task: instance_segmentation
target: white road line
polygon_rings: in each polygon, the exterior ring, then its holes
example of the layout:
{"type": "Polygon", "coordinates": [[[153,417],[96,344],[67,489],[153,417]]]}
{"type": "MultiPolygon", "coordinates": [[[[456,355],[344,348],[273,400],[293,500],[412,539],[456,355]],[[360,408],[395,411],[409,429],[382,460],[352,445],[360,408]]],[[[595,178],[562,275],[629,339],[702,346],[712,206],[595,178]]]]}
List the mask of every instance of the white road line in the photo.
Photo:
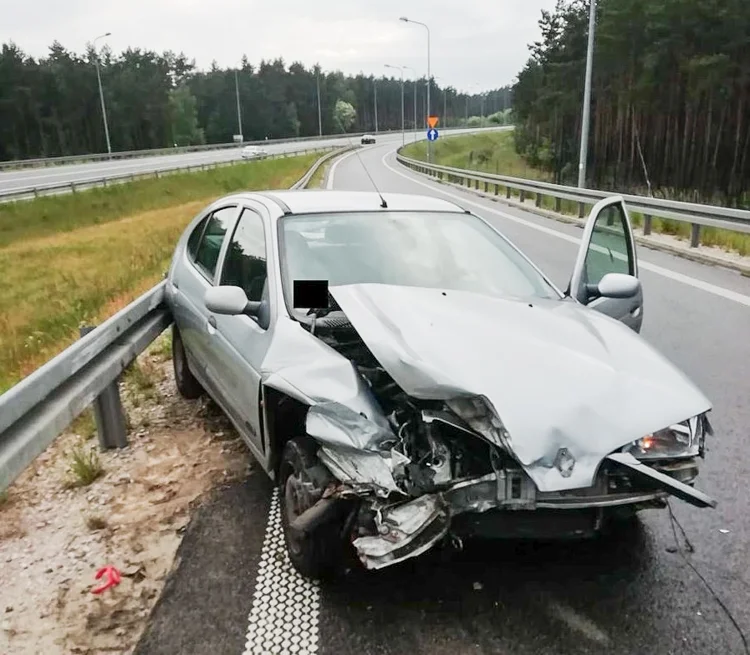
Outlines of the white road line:
{"type": "Polygon", "coordinates": [[[326,190],[332,190],[334,187],[334,180],[337,167],[340,163],[356,153],[356,150],[355,150],[343,155],[334,161],[329,171],[326,186],[326,190]]]}
{"type": "Polygon", "coordinates": [[[288,558],[281,523],[278,488],[274,488],[272,496],[267,527],[262,548],[259,568],[251,610],[249,614],[245,649],[243,655],[314,655],[318,650],[318,627],[320,592],[318,584],[304,578],[296,572],[288,558]]]}
{"type": "MultiPolygon", "coordinates": [[[[393,151],[385,154],[382,159],[383,165],[392,172],[414,183],[451,198],[463,205],[470,205],[551,236],[576,244],[580,244],[580,239],[547,227],[535,223],[471,200],[457,194],[441,189],[439,184],[424,182],[414,178],[416,174],[408,175],[394,168],[387,163],[386,159],[393,151]]],[[[640,259],[638,263],[640,270],[647,270],[662,276],[737,303],[750,307],[750,296],[745,295],[657,265],[640,259]]]]}
{"type": "Polygon", "coordinates": [[[609,636],[590,619],[576,611],[571,607],[553,599],[548,602],[547,608],[551,616],[561,621],[574,631],[578,632],[590,640],[606,646],[611,642],[609,636]]]}

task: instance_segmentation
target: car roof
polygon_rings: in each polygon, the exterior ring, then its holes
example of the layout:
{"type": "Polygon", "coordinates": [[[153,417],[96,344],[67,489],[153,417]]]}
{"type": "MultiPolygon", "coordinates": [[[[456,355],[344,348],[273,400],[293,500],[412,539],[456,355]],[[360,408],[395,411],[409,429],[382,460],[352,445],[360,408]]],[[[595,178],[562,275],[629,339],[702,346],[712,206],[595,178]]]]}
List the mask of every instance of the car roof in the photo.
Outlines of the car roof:
{"type": "MultiPolygon", "coordinates": [[[[261,192],[261,195],[277,204],[285,214],[297,214],[366,211],[383,211],[381,197],[377,192],[361,191],[345,191],[310,189],[308,190],[285,190],[261,192]]],[[[435,197],[411,194],[383,193],[382,197],[390,211],[420,211],[465,212],[464,208],[455,203],[435,197]]]]}

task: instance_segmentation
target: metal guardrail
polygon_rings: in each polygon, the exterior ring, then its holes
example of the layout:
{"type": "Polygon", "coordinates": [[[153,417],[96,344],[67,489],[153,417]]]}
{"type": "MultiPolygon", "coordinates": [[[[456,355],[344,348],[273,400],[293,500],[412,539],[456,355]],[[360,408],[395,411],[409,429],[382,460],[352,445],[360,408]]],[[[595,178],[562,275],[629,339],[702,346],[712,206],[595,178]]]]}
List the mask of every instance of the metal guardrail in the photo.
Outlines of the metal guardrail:
{"type": "MultiPolygon", "coordinates": [[[[205,144],[201,145],[118,152],[83,155],[74,155],[55,157],[5,161],[0,162],[0,171],[32,167],[42,167],[73,163],[84,163],[145,157],[170,155],[236,148],[240,149],[248,145],[256,145],[260,146],[290,143],[307,142],[350,137],[351,138],[358,138],[369,132],[346,134],[328,134],[320,136],[300,137],[264,140],[246,141],[239,143],[205,144]]],[[[376,133],[379,135],[396,134],[402,130],[384,130],[376,133]]]]}
{"type": "MultiPolygon", "coordinates": [[[[547,196],[555,199],[555,211],[560,213],[562,200],[578,202],[578,216],[583,219],[586,205],[593,205],[601,199],[611,196],[612,192],[566,186],[550,183],[437,165],[405,157],[398,149],[397,160],[408,168],[446,182],[467,186],[479,191],[482,184],[484,193],[496,196],[504,189],[506,199],[510,199],[513,191],[519,192],[521,204],[530,196],[535,197],[535,207],[541,207],[543,198],[547,196]]],[[[635,195],[617,194],[622,196],[629,210],[642,214],[644,218],[643,230],[645,235],[651,234],[653,216],[691,224],[691,248],[700,245],[700,227],[704,226],[745,233],[750,233],[750,211],[717,206],[668,200],[635,195]]]]}
{"type": "MultiPolygon", "coordinates": [[[[172,323],[172,316],[165,302],[166,281],[162,281],[97,327],[83,331],[80,339],[0,396],[0,491],[4,490],[87,407],[93,403],[101,448],[121,447],[128,445],[117,384],[118,378],[134,359],[172,323]]],[[[304,188],[320,166],[335,155],[351,150],[351,146],[333,151],[321,157],[291,188],[304,188]]]]}
{"type": "MultiPolygon", "coordinates": [[[[54,195],[74,192],[95,187],[107,186],[108,184],[129,182],[141,179],[156,178],[173,173],[186,172],[213,169],[226,166],[231,166],[260,160],[256,159],[247,160],[239,159],[221,162],[212,162],[168,167],[150,171],[114,174],[109,176],[94,176],[85,179],[42,185],[36,185],[6,190],[0,190],[0,202],[10,200],[30,199],[46,195],[54,195]]],[[[275,159],[301,155],[330,150],[335,151],[338,146],[320,146],[322,147],[279,153],[268,154],[264,159],[275,159]]]]}

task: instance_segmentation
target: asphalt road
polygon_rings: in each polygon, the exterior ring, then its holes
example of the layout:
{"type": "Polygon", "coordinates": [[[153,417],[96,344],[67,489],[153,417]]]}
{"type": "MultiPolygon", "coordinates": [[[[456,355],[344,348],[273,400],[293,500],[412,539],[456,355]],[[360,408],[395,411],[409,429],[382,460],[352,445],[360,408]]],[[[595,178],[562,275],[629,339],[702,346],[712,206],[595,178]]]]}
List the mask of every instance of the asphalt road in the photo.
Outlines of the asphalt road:
{"type": "MultiPolygon", "coordinates": [[[[219,491],[190,524],[179,554],[181,563],[168,584],[135,654],[139,655],[169,653],[280,653],[449,655],[459,653],[534,655],[570,654],[732,654],[745,652],[737,632],[711,594],[685,561],[691,562],[711,585],[746,633],[750,633],[750,548],[750,496],[746,486],[747,436],[750,423],[750,280],[724,269],[712,268],[639,247],[645,302],[643,335],[689,375],[715,404],[711,419],[715,430],[697,485],[719,501],[716,510],[700,510],[675,500],[672,505],[696,552],[680,555],[667,511],[644,512],[634,528],[596,541],[564,544],[476,543],[457,554],[434,552],[379,573],[354,572],[336,584],[318,589],[312,602],[298,600],[306,589],[298,579],[287,592],[288,571],[274,561],[268,513],[272,497],[270,484],[257,472],[244,482],[219,491]],[[255,650],[247,638],[265,630],[265,647],[255,650]],[[312,646],[300,648],[300,633],[312,646]],[[268,585],[269,577],[280,581],[276,588],[268,585]]],[[[574,261],[581,230],[426,180],[397,166],[389,143],[362,150],[362,159],[381,191],[438,194],[456,201],[488,218],[538,263],[558,286],[565,287],[574,261]]],[[[358,157],[349,155],[336,166],[333,188],[372,189],[358,157]]]]}
{"type": "MultiPolygon", "coordinates": [[[[73,182],[82,183],[116,175],[148,173],[178,167],[240,160],[241,148],[237,148],[126,159],[78,164],[69,164],[47,167],[0,172],[0,194],[48,185],[73,182]]],[[[280,143],[270,143],[264,147],[271,154],[300,152],[309,149],[333,146],[342,147],[350,143],[359,143],[359,137],[333,137],[312,141],[280,143]]],[[[402,137],[400,133],[377,134],[378,143],[400,144],[402,137]]],[[[414,139],[414,132],[406,132],[407,143],[414,139]]],[[[468,130],[451,130],[452,133],[462,133],[468,130]]],[[[423,138],[424,134],[420,130],[418,138],[423,138]]]]}

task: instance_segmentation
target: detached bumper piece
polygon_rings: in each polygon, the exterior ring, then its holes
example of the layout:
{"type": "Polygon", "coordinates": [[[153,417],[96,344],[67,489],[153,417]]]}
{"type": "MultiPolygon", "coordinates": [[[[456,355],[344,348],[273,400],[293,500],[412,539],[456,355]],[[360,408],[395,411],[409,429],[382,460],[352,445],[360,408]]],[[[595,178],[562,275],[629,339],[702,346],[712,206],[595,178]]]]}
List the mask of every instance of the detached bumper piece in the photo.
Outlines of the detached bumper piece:
{"type": "Polygon", "coordinates": [[[448,534],[497,538],[573,538],[595,534],[600,528],[604,510],[624,505],[645,506],[661,503],[670,494],[699,507],[715,507],[717,502],[691,486],[640,462],[629,454],[614,453],[608,459],[640,478],[644,476],[645,487],[628,491],[607,489],[608,478],[601,478],[593,487],[562,493],[539,493],[531,479],[521,470],[502,470],[476,478],[461,480],[441,492],[429,494],[396,505],[382,506],[376,511],[377,535],[359,537],[352,542],[365,568],[378,569],[420,555],[448,534]]]}
{"type": "Polygon", "coordinates": [[[648,479],[651,483],[678,498],[698,507],[716,507],[717,502],[706,494],[684,483],[641,462],[633,456],[627,453],[613,453],[606,458],[611,460],[635,473],[648,479]]]}

